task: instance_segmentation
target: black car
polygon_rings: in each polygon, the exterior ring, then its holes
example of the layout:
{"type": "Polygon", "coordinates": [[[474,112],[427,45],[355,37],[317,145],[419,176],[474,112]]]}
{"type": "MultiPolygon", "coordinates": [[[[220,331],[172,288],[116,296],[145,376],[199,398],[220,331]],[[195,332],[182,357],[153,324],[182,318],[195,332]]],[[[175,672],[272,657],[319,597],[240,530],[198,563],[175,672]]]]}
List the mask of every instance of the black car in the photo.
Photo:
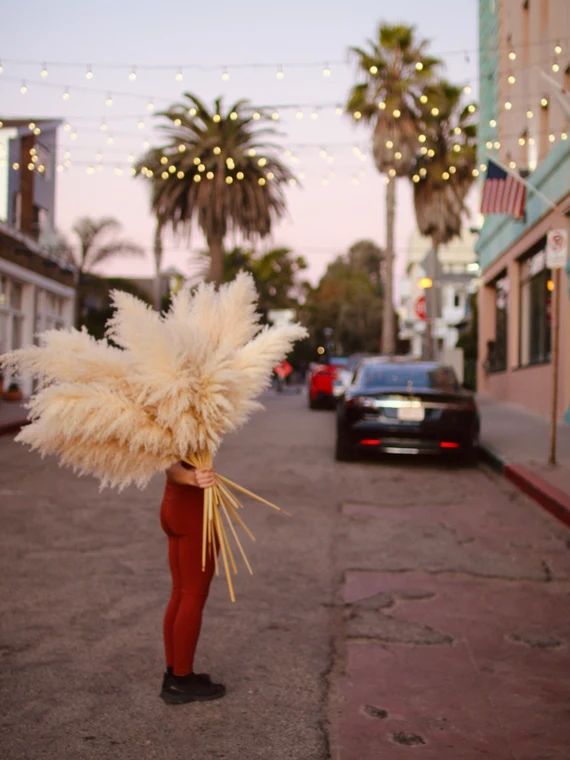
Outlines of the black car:
{"type": "Polygon", "coordinates": [[[480,424],[478,411],[473,395],[461,387],[452,368],[438,363],[380,358],[372,358],[361,361],[354,378],[337,410],[336,460],[347,462],[366,450],[388,453],[431,454],[453,453],[473,457],[477,450],[480,424]]]}

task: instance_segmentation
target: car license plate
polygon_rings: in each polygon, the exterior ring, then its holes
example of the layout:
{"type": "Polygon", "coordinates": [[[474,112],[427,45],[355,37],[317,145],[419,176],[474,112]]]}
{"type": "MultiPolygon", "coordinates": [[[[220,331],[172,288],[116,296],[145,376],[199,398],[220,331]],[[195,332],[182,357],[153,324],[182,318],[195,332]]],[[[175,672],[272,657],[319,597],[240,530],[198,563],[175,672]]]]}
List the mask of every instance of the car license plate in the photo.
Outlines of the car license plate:
{"type": "Polygon", "coordinates": [[[425,411],[423,407],[419,405],[415,406],[403,406],[397,408],[397,416],[399,420],[409,422],[419,422],[424,420],[425,415],[425,411]]]}

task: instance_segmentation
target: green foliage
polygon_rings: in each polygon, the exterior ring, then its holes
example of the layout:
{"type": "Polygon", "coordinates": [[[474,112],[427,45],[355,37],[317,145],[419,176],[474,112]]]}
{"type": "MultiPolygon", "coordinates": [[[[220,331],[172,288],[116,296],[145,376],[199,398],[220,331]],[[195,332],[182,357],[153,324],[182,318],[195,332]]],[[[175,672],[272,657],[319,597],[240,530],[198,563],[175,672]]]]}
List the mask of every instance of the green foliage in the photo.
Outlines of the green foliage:
{"type": "Polygon", "coordinates": [[[379,348],[379,337],[381,333],[382,309],[382,289],[379,276],[382,251],[370,241],[361,241],[352,246],[346,254],[337,257],[328,267],[316,288],[312,289],[302,310],[302,318],[309,329],[313,345],[332,343],[334,352],[345,354],[360,352],[377,352],[379,348]]]}
{"type": "Polygon", "coordinates": [[[285,247],[272,249],[262,254],[238,247],[224,253],[223,282],[232,281],[240,270],[252,273],[259,296],[259,310],[266,321],[268,311],[274,309],[284,309],[297,308],[299,302],[308,286],[300,278],[300,274],[308,267],[304,257],[295,255],[292,250],[285,247]]]}
{"type": "Polygon", "coordinates": [[[111,291],[115,289],[124,291],[136,296],[145,302],[150,303],[148,296],[130,280],[125,278],[106,278],[84,273],[82,285],[83,299],[82,323],[90,334],[99,340],[105,336],[105,324],[112,315],[113,311],[111,307],[110,296],[111,291]]]}

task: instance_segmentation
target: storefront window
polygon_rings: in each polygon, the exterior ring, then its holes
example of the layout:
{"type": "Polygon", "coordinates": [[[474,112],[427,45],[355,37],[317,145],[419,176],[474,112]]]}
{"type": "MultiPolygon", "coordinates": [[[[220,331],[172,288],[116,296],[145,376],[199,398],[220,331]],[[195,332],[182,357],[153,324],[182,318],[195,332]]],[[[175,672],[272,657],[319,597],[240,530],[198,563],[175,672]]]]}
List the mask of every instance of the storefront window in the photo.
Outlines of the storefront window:
{"type": "Polygon", "coordinates": [[[525,366],[549,361],[551,349],[551,316],[553,283],[551,270],[546,268],[545,253],[542,249],[521,263],[520,334],[520,365],[525,366]]]}
{"type": "Polygon", "coordinates": [[[494,284],[495,298],[495,339],[487,342],[487,355],[485,361],[486,370],[490,372],[503,371],[507,368],[507,342],[508,320],[508,304],[509,282],[508,277],[504,276],[496,280],[494,284]]]}

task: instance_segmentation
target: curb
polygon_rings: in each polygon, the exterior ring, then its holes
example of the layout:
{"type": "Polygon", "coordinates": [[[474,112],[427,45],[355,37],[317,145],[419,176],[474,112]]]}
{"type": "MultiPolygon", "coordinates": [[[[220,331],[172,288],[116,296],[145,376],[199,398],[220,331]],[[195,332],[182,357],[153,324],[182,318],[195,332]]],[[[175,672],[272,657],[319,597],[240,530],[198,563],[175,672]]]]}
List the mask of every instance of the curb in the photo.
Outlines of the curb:
{"type": "Polygon", "coordinates": [[[19,432],[25,425],[29,424],[29,422],[26,418],[9,422],[4,423],[0,423],[0,436],[19,432]]]}
{"type": "Polygon", "coordinates": [[[522,491],[536,501],[540,506],[566,525],[570,527],[570,495],[552,485],[539,476],[535,474],[522,465],[509,463],[492,447],[487,444],[481,444],[480,449],[483,458],[494,470],[508,479],[522,491]]]}

